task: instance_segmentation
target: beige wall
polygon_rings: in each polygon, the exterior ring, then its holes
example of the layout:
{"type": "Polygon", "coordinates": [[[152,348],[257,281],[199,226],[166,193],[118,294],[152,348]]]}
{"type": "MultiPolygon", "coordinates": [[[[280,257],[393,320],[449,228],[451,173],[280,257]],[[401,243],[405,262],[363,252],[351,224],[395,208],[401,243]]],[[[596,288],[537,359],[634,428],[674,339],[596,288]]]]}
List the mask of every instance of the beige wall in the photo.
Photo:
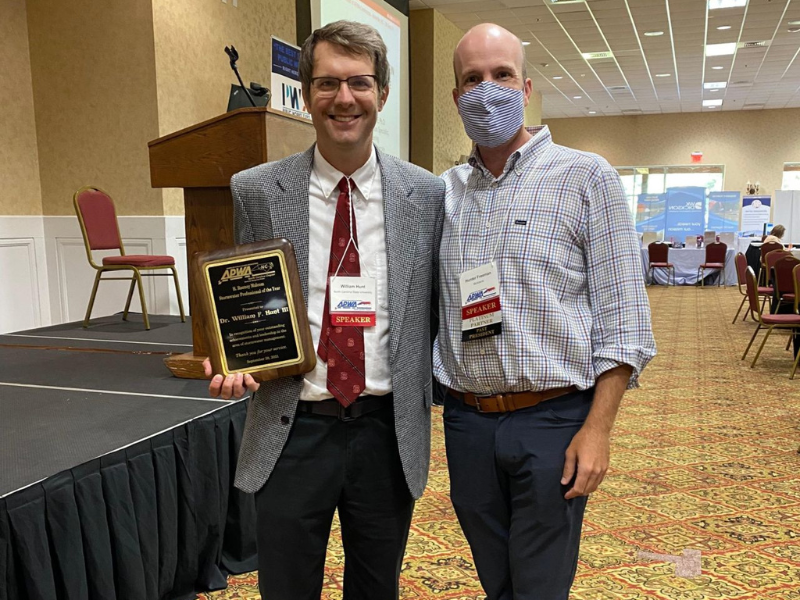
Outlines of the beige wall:
{"type": "Polygon", "coordinates": [[[161,192],[150,187],[147,141],[158,136],[151,0],[127,0],[123,2],[98,2],[94,0],[27,0],[31,64],[41,180],[43,211],[45,215],[73,214],[72,195],[77,188],[91,184],[104,188],[115,198],[121,215],[162,215],[161,192]]]}
{"type": "Polygon", "coordinates": [[[419,166],[432,171],[433,167],[434,72],[433,65],[434,27],[434,10],[410,10],[409,24],[410,70],[413,75],[410,84],[410,161],[419,166]]]}
{"type": "Polygon", "coordinates": [[[462,123],[452,97],[454,82],[452,62],[453,51],[463,32],[433,9],[411,11],[410,29],[412,88],[411,124],[411,161],[438,174],[453,166],[462,154],[470,154],[471,142],[464,132],[462,123]]]}
{"type": "Polygon", "coordinates": [[[0,0],[0,55],[4,74],[0,80],[0,160],[0,215],[40,215],[42,208],[38,153],[36,143],[36,129],[34,113],[25,0],[0,0]]]}
{"type": "Polygon", "coordinates": [[[453,69],[453,53],[458,42],[463,35],[462,31],[437,11],[434,11],[434,32],[433,63],[434,77],[433,172],[439,174],[454,165],[461,155],[470,153],[472,146],[471,141],[464,131],[462,122],[452,96],[455,83],[453,69]]]}
{"type": "Polygon", "coordinates": [[[5,184],[0,196],[0,214],[72,215],[72,193],[85,184],[99,185],[115,198],[119,215],[183,214],[181,193],[176,190],[157,190],[150,187],[147,141],[225,112],[230,83],[236,81],[222,48],[232,42],[241,53],[240,66],[245,82],[256,81],[269,86],[272,34],[294,43],[295,27],[294,0],[240,1],[238,7],[215,0],[133,0],[106,2],[83,0],[0,0],[0,47],[6,68],[0,76],[0,140],[0,178],[5,184]]]}
{"type": "MultiPolygon", "coordinates": [[[[222,47],[233,42],[241,54],[240,67],[246,83],[257,81],[268,86],[271,56],[270,33],[294,43],[295,21],[294,0],[240,1],[238,7],[215,0],[127,0],[123,2],[94,2],[87,0],[0,0],[0,44],[9,69],[0,76],[0,104],[5,108],[0,121],[0,174],[5,185],[0,197],[0,214],[72,215],[72,195],[78,187],[92,183],[108,190],[116,200],[119,215],[183,214],[181,194],[176,190],[155,190],[150,187],[147,141],[225,112],[229,84],[235,81],[222,47]]],[[[470,150],[471,144],[465,133],[452,98],[452,52],[462,32],[435,10],[412,11],[412,160],[439,174],[470,150]]]]}
{"type": "Polygon", "coordinates": [[[542,125],[542,93],[533,88],[527,107],[525,109],[525,115],[524,120],[527,127],[542,125]]]}
{"type": "Polygon", "coordinates": [[[692,113],[622,117],[583,118],[546,120],[556,143],[600,154],[615,166],[687,164],[691,163],[690,152],[703,151],[703,164],[725,164],[725,190],[743,191],[746,182],[759,180],[763,193],[771,193],[781,187],[783,162],[800,162],[800,109],[745,111],[711,113],[692,113]]]}
{"type": "MultiPolygon", "coordinates": [[[[158,109],[159,135],[164,135],[224,113],[226,109],[230,84],[237,82],[223,49],[232,43],[240,54],[239,69],[246,86],[253,80],[269,88],[271,67],[271,35],[295,44],[295,0],[240,0],[235,8],[232,1],[224,3],[219,0],[153,0],[153,22],[158,109]]],[[[182,193],[175,190],[165,190],[163,205],[164,214],[183,214],[182,193]]]]}

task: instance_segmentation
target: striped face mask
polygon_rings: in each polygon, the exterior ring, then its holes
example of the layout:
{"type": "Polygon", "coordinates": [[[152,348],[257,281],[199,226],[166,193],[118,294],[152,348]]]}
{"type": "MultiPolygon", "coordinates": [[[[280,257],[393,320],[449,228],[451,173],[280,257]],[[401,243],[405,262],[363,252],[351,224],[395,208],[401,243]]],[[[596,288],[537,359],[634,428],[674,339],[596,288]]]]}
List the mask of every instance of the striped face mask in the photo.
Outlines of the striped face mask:
{"type": "Polygon", "coordinates": [[[459,112],[467,134],[479,146],[494,148],[507,142],[517,133],[524,123],[524,94],[522,90],[504,87],[489,81],[484,81],[471,90],[458,97],[459,112]]]}

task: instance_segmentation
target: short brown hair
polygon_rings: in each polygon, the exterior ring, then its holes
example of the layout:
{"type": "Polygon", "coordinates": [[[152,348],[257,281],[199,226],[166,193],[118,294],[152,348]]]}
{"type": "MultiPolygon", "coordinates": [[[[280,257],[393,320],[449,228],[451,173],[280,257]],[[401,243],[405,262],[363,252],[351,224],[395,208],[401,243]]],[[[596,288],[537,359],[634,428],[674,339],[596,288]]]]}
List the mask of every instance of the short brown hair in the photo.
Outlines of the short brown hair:
{"type": "Polygon", "coordinates": [[[389,85],[390,73],[386,46],[377,30],[368,25],[351,21],[341,20],[329,24],[316,30],[306,39],[301,48],[299,66],[299,71],[301,82],[304,92],[309,93],[313,74],[314,50],[317,44],[322,41],[338,46],[351,55],[369,57],[373,62],[377,84],[380,92],[389,85]]]}
{"type": "Polygon", "coordinates": [[[779,224],[774,226],[770,233],[770,235],[772,235],[779,238],[779,239],[782,238],[785,233],[785,228],[783,225],[779,224]]]}

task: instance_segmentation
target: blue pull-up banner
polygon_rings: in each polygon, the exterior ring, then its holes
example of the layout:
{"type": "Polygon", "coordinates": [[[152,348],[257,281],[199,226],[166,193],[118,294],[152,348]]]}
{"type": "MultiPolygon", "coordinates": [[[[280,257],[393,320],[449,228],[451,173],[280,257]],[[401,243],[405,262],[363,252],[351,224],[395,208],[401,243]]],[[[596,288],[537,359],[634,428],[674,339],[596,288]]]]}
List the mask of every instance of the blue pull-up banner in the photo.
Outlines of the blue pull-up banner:
{"type": "Polygon", "coordinates": [[[639,194],[637,203],[636,222],[636,228],[637,232],[655,232],[662,235],[665,227],[665,218],[666,194],[639,194]]]}
{"type": "Polygon", "coordinates": [[[725,191],[721,192],[710,192],[708,196],[708,219],[706,230],[714,231],[718,233],[723,232],[735,232],[739,230],[740,192],[730,191],[725,191]]]}
{"type": "Polygon", "coordinates": [[[693,186],[668,188],[666,194],[666,214],[665,239],[674,238],[681,240],[688,235],[702,235],[705,228],[706,188],[693,186]]]}

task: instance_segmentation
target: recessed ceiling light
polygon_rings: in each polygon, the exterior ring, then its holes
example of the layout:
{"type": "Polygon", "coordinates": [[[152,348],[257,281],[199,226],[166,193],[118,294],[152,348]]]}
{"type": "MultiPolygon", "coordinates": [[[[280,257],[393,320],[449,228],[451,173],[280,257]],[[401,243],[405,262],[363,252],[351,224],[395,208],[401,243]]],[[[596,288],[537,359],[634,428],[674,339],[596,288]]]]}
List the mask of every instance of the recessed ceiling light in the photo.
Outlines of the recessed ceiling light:
{"type": "Polygon", "coordinates": [[[710,90],[711,89],[723,89],[727,86],[727,82],[708,82],[704,83],[704,89],[710,90]]]}
{"type": "Polygon", "coordinates": [[[723,101],[721,100],[723,99],[710,99],[708,100],[703,100],[702,103],[703,107],[714,107],[721,106],[723,101]]]}
{"type": "Polygon", "coordinates": [[[709,57],[714,56],[718,56],[731,55],[735,53],[737,44],[735,41],[730,43],[710,44],[706,45],[706,56],[709,57]]]}
{"type": "Polygon", "coordinates": [[[796,20],[792,21],[789,21],[788,24],[790,26],[800,26],[800,20],[796,20]]]}
{"type": "Polygon", "coordinates": [[[587,112],[590,114],[596,114],[596,111],[591,110],[587,112]]]}
{"type": "Polygon", "coordinates": [[[723,30],[730,30],[732,26],[728,25],[724,25],[723,26],[719,26],[715,29],[722,31],[723,30]]]}
{"type": "Polygon", "coordinates": [[[709,89],[711,90],[707,90],[711,93],[715,93],[721,91],[718,89],[709,89]]]}
{"type": "Polygon", "coordinates": [[[531,44],[531,42],[527,41],[522,41],[522,45],[525,46],[527,46],[531,44]]]}
{"type": "Polygon", "coordinates": [[[788,29],[788,32],[792,33],[796,33],[800,32],[800,27],[793,27],[788,29]]]}
{"type": "Polygon", "coordinates": [[[722,66],[713,66],[712,69],[715,70],[721,70],[725,68],[722,66]]]}
{"type": "Polygon", "coordinates": [[[598,52],[586,52],[582,53],[582,57],[586,60],[591,60],[608,59],[614,57],[613,53],[609,51],[602,51],[598,52]]]}
{"type": "Polygon", "coordinates": [[[580,99],[583,97],[579,95],[576,96],[573,96],[573,99],[580,99]]]}
{"type": "Polygon", "coordinates": [[[665,77],[669,77],[672,75],[669,73],[660,73],[655,75],[657,77],[663,78],[665,77]]]}
{"type": "Polygon", "coordinates": [[[708,109],[713,109],[717,108],[717,106],[711,105],[707,106],[704,107],[708,109]]]}
{"type": "Polygon", "coordinates": [[[559,80],[563,79],[563,76],[554,76],[553,79],[555,80],[559,80]]]}
{"type": "Polygon", "coordinates": [[[648,31],[643,33],[643,35],[649,37],[656,37],[661,36],[665,33],[662,31],[648,31]]]}
{"type": "Polygon", "coordinates": [[[747,5],[747,0],[708,0],[708,10],[730,8],[743,7],[747,5]]]}

